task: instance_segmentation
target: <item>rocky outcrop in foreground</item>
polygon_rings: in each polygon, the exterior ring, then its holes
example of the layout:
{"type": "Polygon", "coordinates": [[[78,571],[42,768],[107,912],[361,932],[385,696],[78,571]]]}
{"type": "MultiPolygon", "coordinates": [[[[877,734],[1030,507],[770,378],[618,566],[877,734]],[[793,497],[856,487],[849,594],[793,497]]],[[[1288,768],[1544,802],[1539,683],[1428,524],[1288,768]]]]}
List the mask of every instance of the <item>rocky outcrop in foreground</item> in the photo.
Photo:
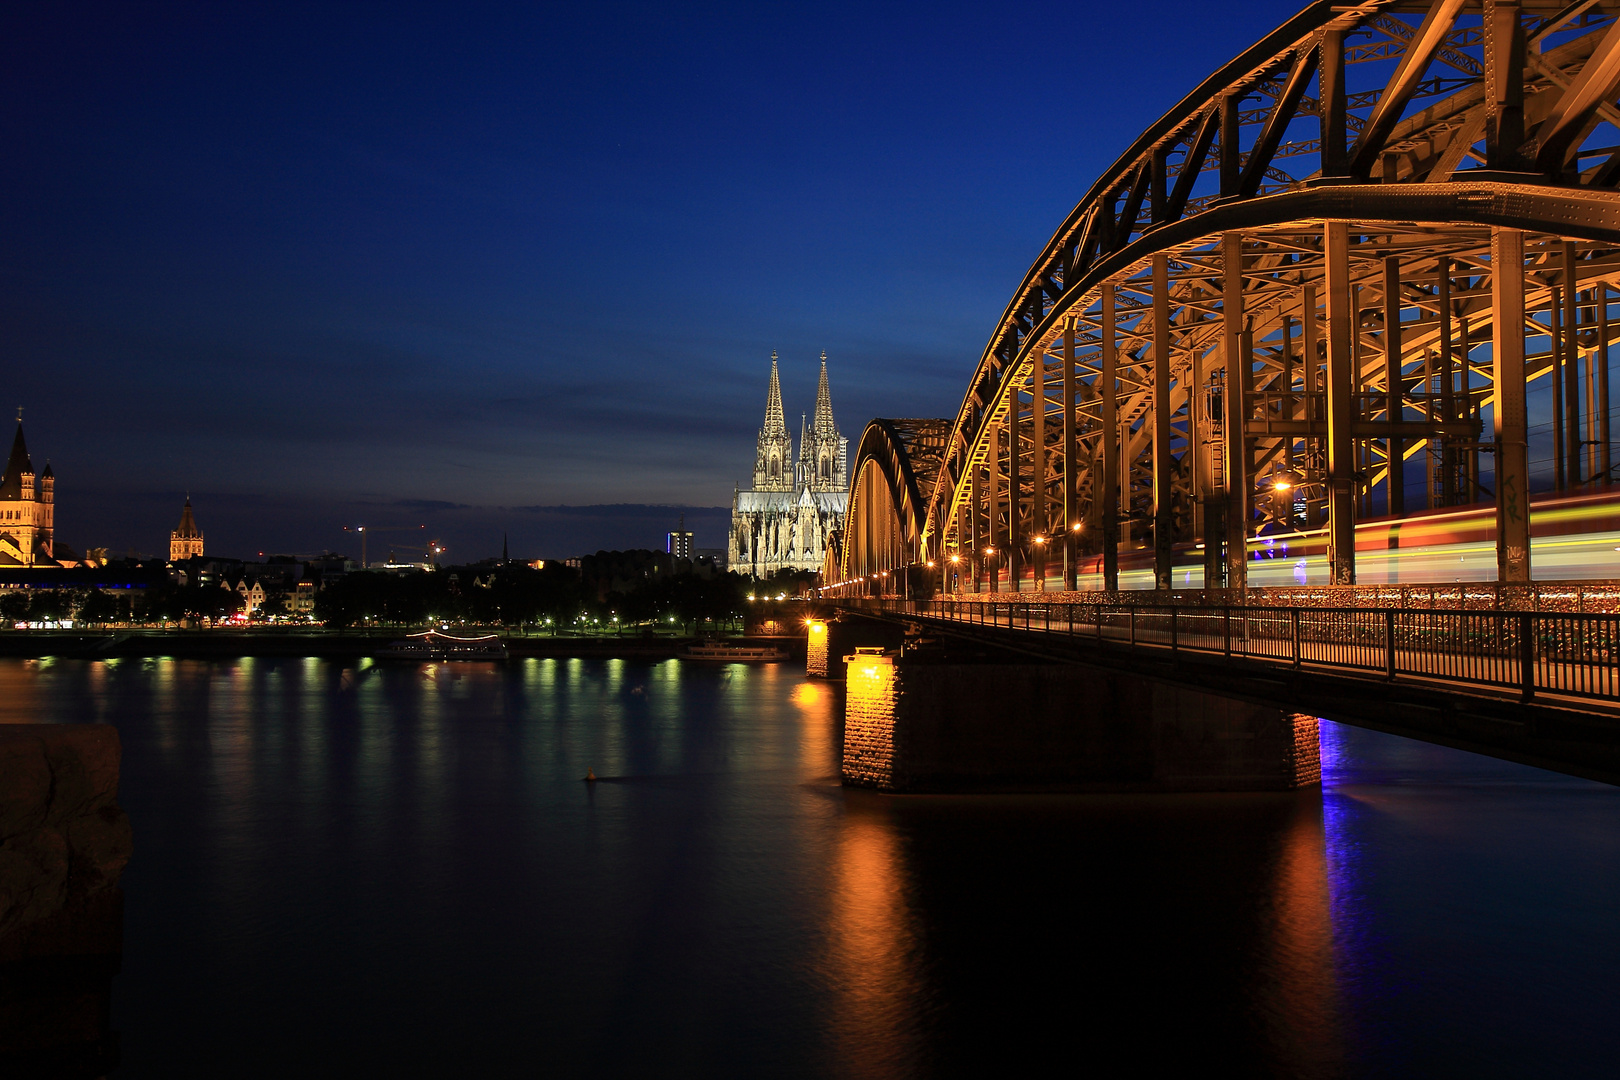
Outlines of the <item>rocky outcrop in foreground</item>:
{"type": "Polygon", "coordinates": [[[101,1076],[117,1065],[118,1051],[108,1012],[111,980],[118,968],[122,947],[122,895],[117,883],[131,852],[131,824],[116,803],[121,749],[117,729],[101,725],[0,725],[0,1076],[101,1076]]]}

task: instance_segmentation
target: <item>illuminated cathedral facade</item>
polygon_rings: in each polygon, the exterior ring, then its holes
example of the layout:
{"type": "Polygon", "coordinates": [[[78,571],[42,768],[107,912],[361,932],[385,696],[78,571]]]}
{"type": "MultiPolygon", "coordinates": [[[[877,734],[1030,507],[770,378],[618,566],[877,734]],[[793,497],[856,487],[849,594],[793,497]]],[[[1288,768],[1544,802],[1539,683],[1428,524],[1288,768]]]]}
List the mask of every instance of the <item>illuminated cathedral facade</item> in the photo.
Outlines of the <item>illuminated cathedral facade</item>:
{"type": "Polygon", "coordinates": [[[777,354],[772,353],[765,423],[759,433],[751,489],[735,491],[727,559],[731,570],[763,577],[782,569],[820,571],[830,534],[842,527],[848,495],[847,442],[834,423],[825,352],[822,357],[814,417],[801,421],[797,458],[784,417],[777,354]]]}

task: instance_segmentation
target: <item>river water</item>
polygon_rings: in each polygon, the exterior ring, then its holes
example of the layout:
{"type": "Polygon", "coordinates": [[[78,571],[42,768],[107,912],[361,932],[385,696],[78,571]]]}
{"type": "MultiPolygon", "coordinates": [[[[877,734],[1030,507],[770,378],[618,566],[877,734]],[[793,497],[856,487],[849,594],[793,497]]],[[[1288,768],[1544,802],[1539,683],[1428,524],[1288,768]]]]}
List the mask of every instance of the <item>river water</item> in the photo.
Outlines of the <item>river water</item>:
{"type": "Polygon", "coordinates": [[[1295,795],[888,797],[838,787],[841,691],[785,664],[755,667],[536,658],[497,665],[383,666],[316,660],[155,661],[0,661],[0,722],[116,723],[125,745],[121,797],[135,828],[135,855],[125,875],[125,952],[112,1003],[126,1077],[561,1075],[854,1076],[1000,1075],[1039,1064],[1102,1075],[1180,1071],[1299,1076],[1609,1076],[1620,1053],[1620,789],[1324,723],[1324,787],[1295,795]]]}

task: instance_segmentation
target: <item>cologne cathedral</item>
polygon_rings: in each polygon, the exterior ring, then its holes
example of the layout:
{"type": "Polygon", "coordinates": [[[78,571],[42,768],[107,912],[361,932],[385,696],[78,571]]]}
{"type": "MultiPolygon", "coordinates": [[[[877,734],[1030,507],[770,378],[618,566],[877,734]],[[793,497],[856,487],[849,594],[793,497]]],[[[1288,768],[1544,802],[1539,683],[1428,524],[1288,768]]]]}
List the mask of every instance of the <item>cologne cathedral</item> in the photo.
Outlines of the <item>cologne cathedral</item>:
{"type": "Polygon", "coordinates": [[[793,442],[785,423],[776,353],[772,353],[765,424],[759,434],[751,489],[734,491],[728,558],[730,570],[762,577],[781,569],[820,571],[830,534],[842,528],[848,494],[847,441],[839,432],[833,419],[825,352],[821,357],[821,370],[813,419],[807,424],[802,417],[798,456],[794,459],[793,442]]]}

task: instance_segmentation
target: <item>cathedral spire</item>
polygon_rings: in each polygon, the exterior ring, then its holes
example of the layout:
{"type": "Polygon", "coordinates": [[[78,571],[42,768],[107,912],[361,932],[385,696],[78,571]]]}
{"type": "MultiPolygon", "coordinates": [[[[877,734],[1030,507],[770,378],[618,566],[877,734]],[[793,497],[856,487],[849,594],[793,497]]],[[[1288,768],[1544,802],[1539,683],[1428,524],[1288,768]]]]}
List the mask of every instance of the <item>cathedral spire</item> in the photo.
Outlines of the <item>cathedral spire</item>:
{"type": "Polygon", "coordinates": [[[764,433],[768,436],[782,436],[787,434],[781,395],[777,353],[774,349],[771,355],[771,370],[764,433]]]}
{"type": "Polygon", "coordinates": [[[821,366],[814,417],[815,431],[821,435],[825,435],[836,431],[831,406],[826,354],[824,349],[821,354],[821,366]]]}
{"type": "Polygon", "coordinates": [[[765,423],[759,434],[754,475],[754,490],[791,490],[794,484],[795,464],[792,459],[793,449],[792,438],[786,427],[781,392],[777,353],[773,350],[771,357],[771,370],[765,423]]]}

